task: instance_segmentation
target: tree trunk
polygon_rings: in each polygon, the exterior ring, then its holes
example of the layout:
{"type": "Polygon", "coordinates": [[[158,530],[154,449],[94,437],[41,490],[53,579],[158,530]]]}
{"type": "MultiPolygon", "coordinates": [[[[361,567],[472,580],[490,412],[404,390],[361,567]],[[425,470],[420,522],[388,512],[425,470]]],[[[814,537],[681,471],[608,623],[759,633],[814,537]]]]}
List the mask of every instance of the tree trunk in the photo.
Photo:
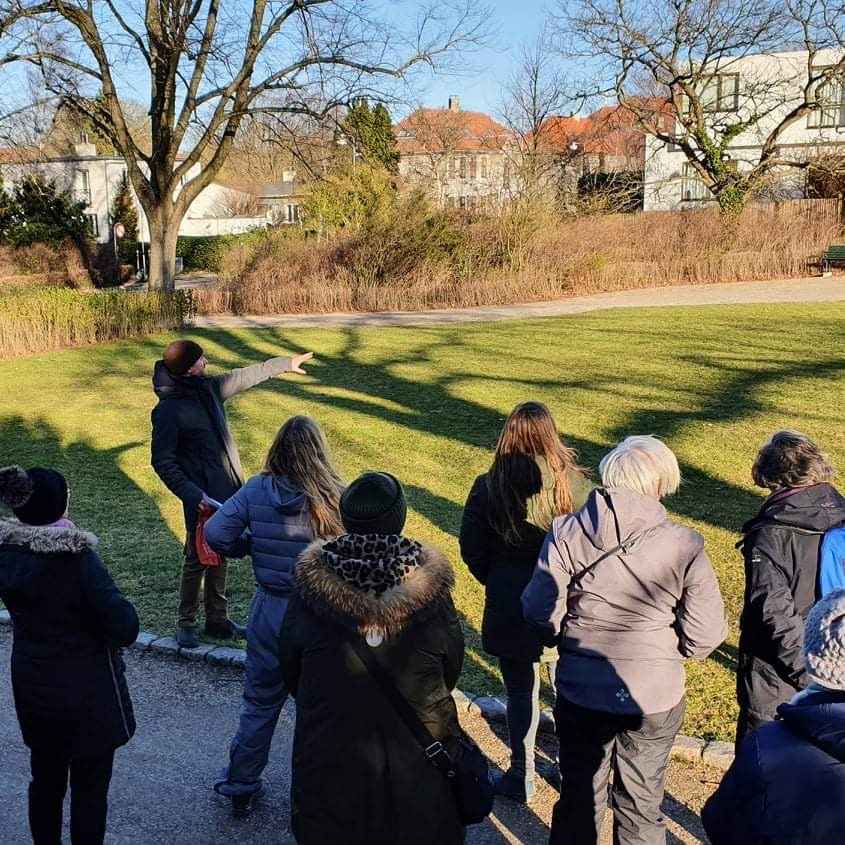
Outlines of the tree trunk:
{"type": "Polygon", "coordinates": [[[149,288],[158,288],[165,291],[173,291],[175,287],[175,270],[176,246],[179,226],[182,221],[170,210],[158,209],[156,213],[149,216],[150,244],[149,288]]]}

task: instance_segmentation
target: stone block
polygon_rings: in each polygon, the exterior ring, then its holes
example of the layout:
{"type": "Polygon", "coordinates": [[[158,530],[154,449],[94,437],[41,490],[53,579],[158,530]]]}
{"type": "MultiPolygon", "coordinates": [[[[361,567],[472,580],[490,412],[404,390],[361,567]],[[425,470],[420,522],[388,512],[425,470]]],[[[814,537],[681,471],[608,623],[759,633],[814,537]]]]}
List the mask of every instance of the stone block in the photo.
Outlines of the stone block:
{"type": "Polygon", "coordinates": [[[246,655],[246,651],[242,649],[233,649],[236,653],[232,658],[231,662],[233,666],[243,668],[245,665],[246,655]]]}
{"type": "Polygon", "coordinates": [[[150,650],[157,653],[170,656],[177,656],[180,647],[174,637],[164,637],[151,642],[149,646],[150,650]]]}
{"type": "Polygon", "coordinates": [[[134,649],[144,651],[149,649],[152,643],[162,638],[157,634],[146,632],[140,632],[135,642],[130,647],[134,649]]]}
{"type": "Polygon", "coordinates": [[[458,713],[466,713],[470,712],[470,709],[475,696],[469,696],[459,689],[454,689],[452,692],[452,697],[455,702],[458,713]]]}
{"type": "Polygon", "coordinates": [[[685,760],[695,762],[700,762],[707,743],[703,740],[699,738],[680,735],[676,737],[670,756],[674,759],[685,760]]]}
{"type": "Polygon", "coordinates": [[[10,612],[4,609],[5,610],[0,610],[0,625],[10,625],[12,624],[10,612]]]}
{"type": "Polygon", "coordinates": [[[205,661],[208,654],[215,649],[215,646],[211,644],[201,644],[194,648],[189,649],[181,646],[179,650],[179,655],[187,660],[200,662],[205,661]]]}
{"type": "Polygon", "coordinates": [[[214,647],[205,656],[206,662],[212,665],[231,665],[237,659],[239,654],[243,654],[242,650],[228,647],[214,647]]]}
{"type": "Polygon", "coordinates": [[[704,749],[702,756],[703,762],[722,771],[726,771],[734,761],[735,753],[733,743],[713,741],[708,743],[704,749]]]}
{"type": "Polygon", "coordinates": [[[501,699],[496,697],[484,696],[480,696],[475,698],[469,708],[469,712],[475,714],[480,715],[489,720],[500,721],[505,719],[506,711],[506,703],[501,699]]]}

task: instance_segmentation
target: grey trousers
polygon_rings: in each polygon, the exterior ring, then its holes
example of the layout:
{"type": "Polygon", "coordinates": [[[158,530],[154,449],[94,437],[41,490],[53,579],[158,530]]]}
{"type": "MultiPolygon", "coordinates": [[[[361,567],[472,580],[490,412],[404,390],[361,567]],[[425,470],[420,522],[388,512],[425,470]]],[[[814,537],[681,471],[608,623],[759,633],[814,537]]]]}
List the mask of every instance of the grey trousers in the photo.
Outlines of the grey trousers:
{"type": "Polygon", "coordinates": [[[267,764],[273,736],[282,708],[288,696],[288,690],[282,678],[278,657],[280,633],[288,602],[288,597],[271,594],[259,587],[253,597],[247,627],[247,650],[243,699],[238,730],[230,746],[230,763],[215,784],[215,791],[228,796],[257,792],[262,786],[261,775],[267,764]]]}
{"type": "Polygon", "coordinates": [[[666,845],[665,819],[661,807],[664,796],[666,770],[673,742],[683,722],[685,703],[684,698],[672,709],[661,713],[641,715],[623,715],[583,709],[559,697],[555,708],[556,730],[560,741],[561,797],[554,808],[549,844],[554,845],[598,845],[607,805],[607,793],[610,770],[614,773],[611,801],[614,817],[614,845],[666,845]]]}

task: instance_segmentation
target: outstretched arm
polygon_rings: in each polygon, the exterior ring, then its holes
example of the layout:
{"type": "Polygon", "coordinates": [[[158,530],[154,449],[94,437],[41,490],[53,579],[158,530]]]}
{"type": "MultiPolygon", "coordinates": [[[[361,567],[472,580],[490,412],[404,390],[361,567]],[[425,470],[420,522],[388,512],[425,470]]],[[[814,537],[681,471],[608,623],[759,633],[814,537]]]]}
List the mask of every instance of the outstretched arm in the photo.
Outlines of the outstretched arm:
{"type": "Polygon", "coordinates": [[[238,368],[212,377],[222,400],[226,400],[275,376],[287,372],[306,374],[301,364],[313,358],[313,353],[309,352],[293,358],[279,357],[270,359],[262,363],[242,368],[238,368]]]}

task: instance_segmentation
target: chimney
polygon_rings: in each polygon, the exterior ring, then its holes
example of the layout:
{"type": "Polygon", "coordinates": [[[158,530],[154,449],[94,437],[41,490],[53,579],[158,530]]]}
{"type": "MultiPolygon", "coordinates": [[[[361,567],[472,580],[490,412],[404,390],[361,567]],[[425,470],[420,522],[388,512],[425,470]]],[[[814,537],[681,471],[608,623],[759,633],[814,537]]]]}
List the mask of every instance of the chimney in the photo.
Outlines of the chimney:
{"type": "Polygon", "coordinates": [[[460,98],[456,95],[451,95],[448,100],[448,109],[451,111],[456,112],[460,110],[460,98]]]}
{"type": "Polygon", "coordinates": [[[97,152],[96,145],[91,143],[87,133],[83,132],[80,136],[78,143],[74,144],[73,149],[75,154],[79,157],[97,156],[97,152]]]}

